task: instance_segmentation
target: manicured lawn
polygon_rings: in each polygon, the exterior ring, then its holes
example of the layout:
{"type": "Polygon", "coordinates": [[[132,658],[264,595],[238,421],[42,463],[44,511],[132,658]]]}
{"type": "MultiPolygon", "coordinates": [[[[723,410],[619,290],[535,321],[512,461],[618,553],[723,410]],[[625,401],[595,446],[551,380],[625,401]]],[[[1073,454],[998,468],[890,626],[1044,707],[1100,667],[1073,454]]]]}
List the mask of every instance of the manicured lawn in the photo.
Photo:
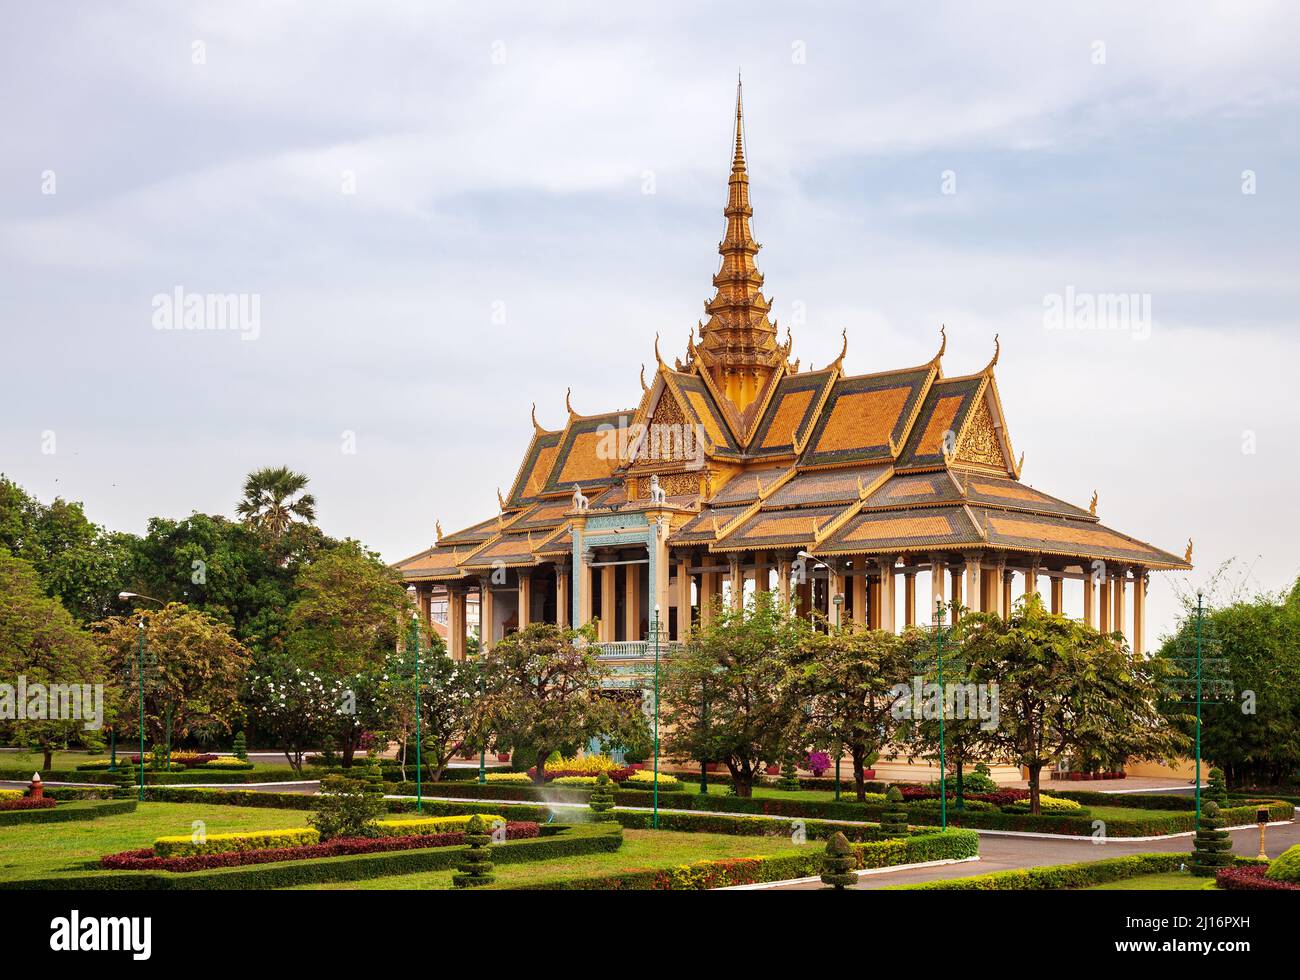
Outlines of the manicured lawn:
{"type": "Polygon", "coordinates": [[[1102,884],[1083,890],[1155,890],[1159,891],[1182,890],[1215,890],[1214,879],[1194,876],[1187,872],[1168,872],[1159,874],[1145,875],[1102,884]]]}
{"type": "MultiPolygon", "coordinates": [[[[763,838],[726,835],[627,830],[624,834],[624,843],[619,852],[574,857],[524,864],[498,865],[495,871],[497,882],[493,887],[502,888],[633,869],[666,868],[702,860],[796,853],[804,849],[822,850],[824,841],[795,846],[786,838],[763,838]]],[[[303,888],[392,890],[403,889],[451,889],[452,870],[373,879],[368,881],[331,884],[303,888]]]]}
{"type": "Polygon", "coordinates": [[[209,834],[250,830],[306,826],[308,813],[304,811],[253,808],[182,803],[142,803],[134,813],[113,816],[91,821],[0,826],[0,889],[6,880],[83,873],[104,854],[149,847],[158,836],[193,833],[193,821],[203,820],[209,834]]]}
{"type": "MultiPolygon", "coordinates": [[[[53,770],[75,770],[77,766],[91,762],[110,758],[110,753],[105,750],[96,752],[76,751],[56,751],[53,755],[53,770]]],[[[34,772],[43,770],[43,755],[39,753],[4,751],[0,753],[0,769],[9,769],[18,768],[34,772]]],[[[254,763],[254,769],[286,768],[288,764],[282,755],[276,758],[262,757],[249,760],[254,763]]],[[[124,747],[119,744],[119,763],[123,764],[124,757],[129,756],[133,750],[128,746],[124,747]]]]}

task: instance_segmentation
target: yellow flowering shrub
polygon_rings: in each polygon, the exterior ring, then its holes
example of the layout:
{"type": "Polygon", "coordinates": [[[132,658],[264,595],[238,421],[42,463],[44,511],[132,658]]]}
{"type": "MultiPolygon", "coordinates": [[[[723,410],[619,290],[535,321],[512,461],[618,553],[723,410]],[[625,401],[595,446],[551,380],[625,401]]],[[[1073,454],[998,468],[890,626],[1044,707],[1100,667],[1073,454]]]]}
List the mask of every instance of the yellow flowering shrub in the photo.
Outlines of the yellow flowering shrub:
{"type": "Polygon", "coordinates": [[[23,790],[7,789],[0,789],[0,800],[13,800],[23,798],[23,790]]]}
{"type": "Polygon", "coordinates": [[[289,828],[272,831],[162,837],[155,839],[153,847],[155,854],[160,857],[177,857],[302,846],[320,843],[319,832],[312,828],[289,828]]]}
{"type": "Polygon", "coordinates": [[[595,776],[602,772],[610,772],[624,767],[608,755],[596,754],[588,754],[573,758],[561,758],[555,761],[548,761],[545,768],[549,771],[563,772],[567,774],[595,776]]]}
{"type": "MultiPolygon", "coordinates": [[[[382,836],[400,836],[465,832],[466,826],[474,815],[378,820],[374,825],[382,836]]],[[[505,823],[503,816],[490,814],[477,814],[488,827],[505,823]]]]}
{"type": "MultiPolygon", "coordinates": [[[[650,770],[638,770],[625,780],[623,785],[632,788],[653,787],[655,782],[654,772],[650,770]]],[[[658,783],[660,790],[675,790],[681,788],[682,784],[677,777],[661,772],[659,776],[658,783]]]]}
{"type": "Polygon", "coordinates": [[[486,773],[486,782],[511,785],[516,784],[523,785],[530,784],[534,781],[527,773],[521,772],[518,773],[510,772],[504,773],[486,773]]]}

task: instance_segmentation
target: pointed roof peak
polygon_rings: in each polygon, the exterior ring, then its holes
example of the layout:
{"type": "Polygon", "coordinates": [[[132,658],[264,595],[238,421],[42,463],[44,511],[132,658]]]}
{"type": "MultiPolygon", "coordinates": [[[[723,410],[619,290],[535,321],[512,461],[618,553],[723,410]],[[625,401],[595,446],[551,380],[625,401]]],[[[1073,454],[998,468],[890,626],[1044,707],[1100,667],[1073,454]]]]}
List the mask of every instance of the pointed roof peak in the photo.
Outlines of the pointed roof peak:
{"type": "Polygon", "coordinates": [[[733,171],[745,171],[743,112],[743,88],[739,70],[738,69],[737,84],[735,121],[734,125],[735,147],[733,162],[733,171]]]}

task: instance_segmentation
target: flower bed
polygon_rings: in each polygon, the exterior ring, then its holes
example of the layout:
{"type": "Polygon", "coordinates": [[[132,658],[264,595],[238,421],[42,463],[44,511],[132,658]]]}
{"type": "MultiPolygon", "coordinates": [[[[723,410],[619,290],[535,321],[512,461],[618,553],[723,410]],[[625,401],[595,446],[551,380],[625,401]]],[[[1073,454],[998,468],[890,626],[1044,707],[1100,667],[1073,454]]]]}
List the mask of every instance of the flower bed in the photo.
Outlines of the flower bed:
{"type": "MultiPolygon", "coordinates": [[[[650,770],[638,770],[623,781],[622,788],[632,790],[653,790],[656,781],[654,772],[650,770]]],[[[682,782],[674,776],[660,772],[658,779],[658,785],[660,792],[674,792],[681,791],[683,786],[682,782]]]]}
{"type": "Polygon", "coordinates": [[[66,822],[95,819],[99,817],[126,813],[136,810],[136,800],[77,801],[67,802],[54,806],[52,800],[47,804],[45,800],[32,801],[26,800],[20,801],[26,805],[17,809],[0,808],[0,827],[23,823],[66,822]]]}
{"type": "Polygon", "coordinates": [[[1268,865],[1258,864],[1221,869],[1216,874],[1215,879],[1217,888],[1231,890],[1281,890],[1300,891],[1300,884],[1290,882],[1274,880],[1267,877],[1268,865]]]}
{"type": "Polygon", "coordinates": [[[480,813],[451,816],[421,817],[402,819],[388,819],[377,821],[374,825],[380,835],[404,836],[411,835],[433,835],[449,833],[464,833],[465,826],[474,816],[478,816],[489,826],[506,823],[504,818],[496,814],[480,813]]]}
{"type": "Polygon", "coordinates": [[[57,805],[55,799],[48,797],[34,798],[20,796],[16,798],[0,798],[0,812],[26,810],[50,809],[57,805]]]}
{"type": "Polygon", "coordinates": [[[23,798],[25,794],[23,790],[13,789],[0,789],[0,802],[9,801],[23,798]]]}
{"type": "MultiPolygon", "coordinates": [[[[183,873],[219,868],[316,858],[407,850],[421,848],[459,846],[464,844],[464,831],[440,833],[421,833],[402,836],[384,836],[373,838],[339,838],[327,842],[295,846],[171,857],[158,855],[154,849],[144,849],[103,856],[99,864],[106,870],[129,871],[165,871],[183,873]]],[[[539,825],[531,822],[512,822],[505,825],[506,840],[533,838],[539,836],[539,825]]]]}

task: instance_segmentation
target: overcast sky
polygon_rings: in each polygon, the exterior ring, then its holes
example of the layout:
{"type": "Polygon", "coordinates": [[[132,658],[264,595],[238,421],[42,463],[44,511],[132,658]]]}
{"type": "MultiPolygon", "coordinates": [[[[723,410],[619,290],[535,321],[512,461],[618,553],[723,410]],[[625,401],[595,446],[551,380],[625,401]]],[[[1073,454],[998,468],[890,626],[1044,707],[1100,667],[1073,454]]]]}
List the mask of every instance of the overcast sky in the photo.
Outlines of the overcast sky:
{"type": "Polygon", "coordinates": [[[1172,620],[1175,582],[1192,588],[1229,558],[1251,589],[1287,586],[1297,575],[1297,362],[1299,11],[1286,3],[1161,4],[832,4],[788,4],[314,3],[8,4],[0,33],[0,329],[0,469],[41,498],[83,499],[92,520],[139,534],[150,515],[231,514],[247,470],[282,463],[309,474],[325,531],[360,538],[394,561],[432,543],[436,517],[448,531],[492,515],[530,437],[529,403],[547,427],[563,423],[565,386],[583,414],[635,405],[657,331],[667,358],[682,354],[718,263],[736,71],[743,68],[752,196],[766,289],[805,366],[826,364],[849,329],[848,372],[865,373],[928,361],[947,323],[949,375],[982,368],[1001,333],[1000,389],[1026,483],[1085,506],[1095,488],[1105,523],[1177,553],[1194,537],[1196,571],[1154,577],[1150,641],[1172,620]],[[177,291],[257,297],[256,331],[157,330],[155,296],[177,291]],[[1074,294],[1150,297],[1149,329],[1049,330],[1044,298],[1074,294]]]}

